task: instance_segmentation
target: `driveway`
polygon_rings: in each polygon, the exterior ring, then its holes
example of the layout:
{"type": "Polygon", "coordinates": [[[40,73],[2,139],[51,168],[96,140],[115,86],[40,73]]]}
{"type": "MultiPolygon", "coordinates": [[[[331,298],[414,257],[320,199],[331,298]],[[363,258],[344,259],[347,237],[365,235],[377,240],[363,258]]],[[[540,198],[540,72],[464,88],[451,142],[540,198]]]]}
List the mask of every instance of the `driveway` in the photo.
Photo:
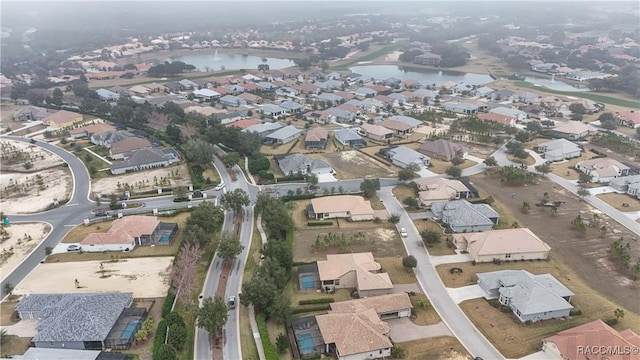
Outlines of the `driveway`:
{"type": "Polygon", "coordinates": [[[407,293],[409,292],[422,293],[422,289],[419,287],[417,283],[413,283],[409,284],[395,284],[392,291],[394,293],[407,293]]]}
{"type": "Polygon", "coordinates": [[[547,355],[547,354],[542,351],[538,351],[538,352],[533,353],[523,357],[518,360],[550,360],[554,359],[548,356],[547,355]]]}
{"type": "Polygon", "coordinates": [[[433,218],[433,213],[430,211],[426,211],[422,212],[408,213],[409,216],[412,220],[429,219],[433,218]]]}
{"type": "Polygon", "coordinates": [[[21,337],[34,337],[37,333],[36,327],[37,325],[37,319],[29,319],[25,320],[22,320],[15,324],[8,326],[4,326],[0,328],[5,331],[10,335],[15,335],[21,337]]]}
{"type": "Polygon", "coordinates": [[[446,336],[454,336],[443,322],[434,325],[420,326],[413,323],[407,316],[403,318],[387,320],[386,322],[390,328],[390,337],[394,343],[398,343],[422,339],[446,336]]]}
{"type": "Polygon", "coordinates": [[[443,264],[455,263],[472,262],[474,258],[469,254],[457,254],[455,255],[434,256],[430,256],[430,261],[433,266],[437,266],[443,264]]]}
{"type": "Polygon", "coordinates": [[[335,174],[329,173],[320,173],[322,174],[317,174],[318,182],[318,183],[322,183],[333,182],[337,181],[337,180],[334,175],[335,174]]]}
{"type": "Polygon", "coordinates": [[[487,296],[485,292],[479,285],[472,285],[458,288],[446,288],[446,289],[450,296],[456,304],[458,304],[466,300],[478,298],[487,296]]]}

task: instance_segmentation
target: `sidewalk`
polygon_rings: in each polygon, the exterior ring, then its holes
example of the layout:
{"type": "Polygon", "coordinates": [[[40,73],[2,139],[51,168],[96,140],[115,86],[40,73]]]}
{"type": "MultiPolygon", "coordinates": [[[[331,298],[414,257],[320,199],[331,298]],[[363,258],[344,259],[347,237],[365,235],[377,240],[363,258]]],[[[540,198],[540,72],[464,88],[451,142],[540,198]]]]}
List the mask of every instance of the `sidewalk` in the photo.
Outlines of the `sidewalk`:
{"type": "MultiPolygon", "coordinates": [[[[251,327],[255,343],[259,356],[259,360],[266,360],[266,358],[260,335],[255,317],[255,313],[254,306],[250,305],[248,308],[251,327]]],[[[261,221],[262,221],[262,217],[260,213],[257,218],[257,228],[260,234],[261,240],[263,247],[267,241],[267,237],[263,229],[261,221]]]]}

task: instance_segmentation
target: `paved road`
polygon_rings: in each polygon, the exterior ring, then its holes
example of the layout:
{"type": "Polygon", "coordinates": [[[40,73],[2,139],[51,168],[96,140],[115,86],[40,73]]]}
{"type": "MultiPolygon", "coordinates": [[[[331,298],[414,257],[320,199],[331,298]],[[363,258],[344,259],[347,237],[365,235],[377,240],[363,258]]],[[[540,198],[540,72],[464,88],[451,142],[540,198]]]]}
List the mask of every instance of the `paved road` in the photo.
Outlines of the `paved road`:
{"type": "Polygon", "coordinates": [[[478,331],[448,294],[435,269],[431,264],[429,255],[423,244],[418,231],[401,204],[396,200],[391,191],[392,187],[385,187],[379,191],[378,195],[390,213],[402,214],[397,227],[407,229],[408,236],[402,239],[408,254],[414,255],[419,262],[415,272],[420,285],[434,307],[444,322],[454,335],[473,357],[479,356],[485,359],[505,359],[482,334],[478,331]]]}

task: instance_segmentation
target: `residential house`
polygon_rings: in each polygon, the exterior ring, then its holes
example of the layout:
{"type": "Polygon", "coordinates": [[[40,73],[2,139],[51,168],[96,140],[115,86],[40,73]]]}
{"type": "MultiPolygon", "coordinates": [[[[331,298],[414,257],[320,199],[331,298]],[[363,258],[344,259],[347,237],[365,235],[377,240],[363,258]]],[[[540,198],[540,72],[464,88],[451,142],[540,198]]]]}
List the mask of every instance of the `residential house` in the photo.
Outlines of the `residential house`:
{"type": "Polygon", "coordinates": [[[635,196],[637,195],[637,185],[640,185],[640,175],[631,175],[612,179],[609,184],[614,189],[621,192],[625,192],[630,195],[635,196]]]}
{"type": "Polygon", "coordinates": [[[208,102],[212,101],[214,99],[219,98],[221,94],[215,91],[209,89],[203,88],[205,89],[198,89],[194,91],[193,92],[194,97],[208,102]]]}
{"type": "Polygon", "coordinates": [[[260,87],[261,90],[266,91],[274,91],[279,87],[273,83],[262,81],[256,83],[257,86],[260,87]]]}
{"type": "Polygon", "coordinates": [[[333,196],[316,198],[311,200],[311,204],[307,207],[306,212],[308,218],[317,220],[322,219],[345,218],[351,221],[365,221],[372,220],[375,216],[374,210],[371,207],[370,201],[364,200],[362,196],[348,195],[333,196]]]}
{"type": "Polygon", "coordinates": [[[399,292],[390,294],[368,297],[364,298],[330,303],[331,311],[338,313],[352,313],[366,310],[373,309],[381,320],[387,320],[411,316],[412,305],[409,296],[406,292],[399,292]]]}
{"type": "Polygon", "coordinates": [[[366,142],[355,130],[348,128],[342,128],[334,133],[334,137],[340,144],[354,148],[358,148],[366,146],[366,142]]]}
{"type": "Polygon", "coordinates": [[[551,131],[557,136],[566,138],[570,140],[580,140],[588,136],[595,135],[598,131],[594,126],[577,121],[569,121],[556,127],[551,131]]]}
{"type": "Polygon", "coordinates": [[[345,91],[334,91],[333,94],[334,94],[341,97],[346,101],[350,100],[355,98],[355,95],[353,93],[345,91]]]}
{"type": "Polygon", "coordinates": [[[636,354],[624,350],[626,349],[632,351],[637,350],[640,343],[640,335],[629,329],[618,331],[614,329],[599,319],[597,320],[559,332],[555,335],[543,339],[542,351],[548,360],[589,360],[600,357],[600,355],[605,356],[609,360],[632,360],[636,354]],[[606,355],[601,354],[601,349],[608,350],[606,355]]]}
{"type": "Polygon", "coordinates": [[[124,160],[120,162],[115,162],[110,165],[110,172],[115,175],[123,174],[128,172],[139,171],[168,166],[177,160],[175,154],[169,151],[153,148],[142,148],[137,150],[131,151],[124,154],[124,160]]]}
{"type": "Polygon", "coordinates": [[[50,115],[45,108],[34,106],[26,106],[22,107],[14,112],[13,117],[14,121],[42,121],[50,115]]]}
{"type": "Polygon", "coordinates": [[[310,111],[304,114],[303,113],[303,118],[307,121],[312,121],[312,122],[324,124],[336,121],[335,116],[328,112],[324,111],[323,111],[313,110],[315,111],[310,111]]]}
{"type": "Polygon", "coordinates": [[[381,141],[385,141],[391,140],[394,134],[394,131],[386,128],[382,126],[373,124],[363,123],[360,127],[360,133],[364,136],[374,140],[381,141]]]}
{"type": "Polygon", "coordinates": [[[274,159],[277,165],[285,175],[291,175],[300,174],[304,175],[309,174],[324,174],[333,173],[334,171],[330,164],[321,159],[314,159],[306,155],[297,153],[291,153],[289,154],[276,155],[274,159]]]}
{"type": "Polygon", "coordinates": [[[438,95],[439,95],[437,91],[430,90],[421,88],[414,91],[413,93],[419,101],[424,102],[425,99],[431,101],[431,100],[435,100],[438,95]]]}
{"type": "Polygon", "coordinates": [[[414,59],[414,63],[422,65],[434,66],[438,66],[440,64],[441,60],[441,55],[430,53],[422,53],[424,54],[417,55],[414,59]]]}
{"type": "Polygon", "coordinates": [[[320,82],[316,82],[315,85],[324,91],[330,91],[338,89],[341,89],[343,85],[344,85],[342,81],[332,80],[326,80],[328,81],[320,82]]]}
{"type": "Polygon", "coordinates": [[[391,160],[393,164],[402,168],[405,168],[410,165],[417,165],[421,169],[424,167],[429,165],[430,161],[429,157],[416,151],[404,146],[392,146],[387,148],[381,149],[380,152],[384,157],[391,160]]]}
{"type": "Polygon", "coordinates": [[[514,126],[516,122],[516,118],[511,116],[498,114],[499,113],[489,112],[487,113],[482,113],[478,115],[478,118],[482,120],[487,121],[493,122],[501,124],[508,126],[514,126]]]}
{"type": "Polygon", "coordinates": [[[104,146],[109,149],[113,144],[129,137],[134,137],[134,134],[128,131],[124,130],[117,130],[113,131],[109,130],[104,132],[97,132],[92,135],[90,139],[91,143],[98,145],[104,146]]]}
{"type": "Polygon", "coordinates": [[[89,137],[93,136],[94,134],[98,134],[106,132],[111,132],[116,131],[115,127],[109,124],[103,123],[98,123],[71,130],[69,132],[70,136],[74,139],[89,137]]]}
{"type": "Polygon", "coordinates": [[[228,110],[224,109],[221,109],[210,106],[190,106],[184,109],[184,113],[189,113],[193,112],[206,116],[216,115],[217,118],[218,116],[219,115],[226,114],[228,110]]]}
{"type": "Polygon", "coordinates": [[[315,127],[315,128],[308,130],[305,138],[304,145],[305,149],[312,150],[323,150],[326,148],[328,137],[328,131],[320,127],[315,127]]]}
{"type": "Polygon", "coordinates": [[[581,161],[575,164],[575,169],[592,176],[592,182],[608,183],[615,178],[629,175],[631,169],[627,166],[614,159],[608,158],[598,158],[581,161]]]}
{"type": "Polygon", "coordinates": [[[150,147],[152,143],[147,139],[134,136],[131,137],[128,137],[117,142],[113,143],[109,149],[109,158],[116,160],[124,159],[126,153],[150,147]]]}
{"type": "Polygon", "coordinates": [[[264,137],[264,141],[266,144],[279,145],[285,144],[290,142],[296,139],[300,136],[302,131],[296,127],[292,125],[288,125],[269,134],[264,137]]]}
{"type": "Polygon", "coordinates": [[[161,223],[156,216],[130,215],[114,220],[107,232],[103,233],[88,233],[80,243],[84,252],[128,251],[132,251],[136,246],[168,245],[177,233],[177,224],[173,223],[161,223]]]}
{"type": "Polygon", "coordinates": [[[494,107],[489,110],[490,113],[494,113],[505,117],[514,118],[518,121],[524,121],[527,119],[528,115],[524,112],[520,110],[514,108],[510,108],[502,106],[497,106],[499,107],[494,107]]]}
{"type": "Polygon", "coordinates": [[[262,123],[250,126],[241,131],[246,132],[256,133],[260,135],[260,137],[264,138],[268,135],[285,126],[277,122],[265,122],[267,123],[262,123]]]}
{"type": "Polygon", "coordinates": [[[292,114],[296,114],[300,113],[304,110],[304,106],[296,102],[292,101],[284,101],[279,104],[280,107],[286,109],[287,113],[292,114]]]}
{"type": "Polygon", "coordinates": [[[355,118],[356,114],[350,111],[340,108],[336,107],[332,107],[325,110],[324,111],[334,116],[336,122],[343,123],[352,122],[355,118]]]}
{"type": "Polygon", "coordinates": [[[464,252],[465,251],[472,255],[475,262],[487,262],[511,260],[511,261],[522,260],[536,260],[547,259],[551,248],[527,228],[515,228],[511,229],[494,230],[482,232],[453,234],[453,243],[456,247],[458,251],[464,252]]]}
{"type": "Polygon", "coordinates": [[[392,93],[387,96],[387,97],[392,99],[396,102],[394,103],[399,105],[401,104],[405,104],[409,102],[409,101],[406,96],[401,93],[392,93]]]}
{"type": "Polygon", "coordinates": [[[400,103],[398,100],[393,97],[392,97],[385,95],[377,95],[372,98],[373,99],[379,101],[383,104],[383,107],[387,109],[390,107],[398,107],[400,103]]]}
{"type": "Polygon", "coordinates": [[[469,115],[474,114],[478,112],[478,108],[475,104],[464,102],[446,102],[443,106],[445,110],[453,112],[458,113],[469,115]]]}
{"type": "Polygon", "coordinates": [[[472,204],[465,200],[450,200],[448,201],[436,201],[431,203],[430,209],[433,214],[435,219],[439,219],[444,223],[448,225],[452,232],[456,233],[469,232],[481,232],[491,230],[493,226],[498,224],[499,219],[499,215],[489,204],[472,204]]]}
{"type": "Polygon", "coordinates": [[[288,113],[287,109],[286,109],[274,104],[265,104],[260,106],[259,110],[263,113],[264,116],[272,118],[277,119],[281,117],[286,117],[287,111],[288,113]]]}
{"type": "Polygon", "coordinates": [[[393,131],[395,135],[401,136],[406,135],[412,132],[412,128],[411,125],[395,120],[387,119],[378,123],[379,125],[389,130],[393,131]]]}
{"type": "Polygon", "coordinates": [[[489,96],[497,90],[484,86],[482,86],[472,91],[473,96],[476,96],[482,98],[486,98],[491,97],[489,96]]]}
{"type": "Polygon", "coordinates": [[[142,85],[136,85],[129,88],[128,91],[137,95],[147,95],[152,92],[151,91],[150,89],[142,85]]]}
{"type": "Polygon", "coordinates": [[[113,102],[118,100],[120,96],[120,94],[111,91],[106,89],[97,89],[96,92],[102,101],[109,102],[113,102]]]}
{"type": "Polygon", "coordinates": [[[632,128],[636,128],[640,127],[640,111],[629,111],[625,112],[621,112],[616,114],[615,118],[618,124],[624,126],[632,128]]]}
{"type": "Polygon", "coordinates": [[[16,310],[21,319],[38,319],[37,332],[32,341],[36,348],[72,349],[81,350],[99,350],[122,347],[133,342],[134,336],[146,316],[146,310],[133,308],[133,293],[105,292],[107,293],[53,294],[29,294],[16,305],[16,310]],[[123,334],[121,329],[128,326],[133,323],[133,328],[131,334],[123,334]]]}
{"type": "Polygon", "coordinates": [[[43,124],[55,128],[63,128],[71,126],[79,122],[83,121],[83,115],[78,113],[72,112],[65,110],[60,110],[56,112],[49,115],[43,119],[43,124]]]}
{"type": "Polygon", "coordinates": [[[384,102],[374,98],[366,98],[360,101],[361,105],[362,103],[363,108],[370,112],[375,112],[378,110],[385,108],[386,106],[384,102]]]}
{"type": "Polygon", "coordinates": [[[293,88],[285,86],[283,86],[276,90],[275,93],[277,96],[288,97],[296,97],[301,93],[297,90],[293,88]]]}
{"type": "Polygon", "coordinates": [[[244,99],[240,97],[232,95],[225,95],[220,98],[220,104],[221,104],[225,106],[230,106],[234,107],[245,106],[247,105],[247,101],[244,99]]]}
{"type": "MultiPolygon", "coordinates": [[[[318,270],[321,287],[323,291],[331,292],[337,289],[355,289],[361,298],[372,296],[377,296],[391,293],[393,289],[393,285],[389,277],[388,273],[383,272],[380,264],[376,262],[371,252],[364,253],[328,254],[325,261],[321,260],[317,261],[318,270]]],[[[328,200],[328,209],[332,209],[336,207],[339,202],[328,200]]],[[[333,197],[325,197],[312,200],[323,200],[330,199],[333,197]]]]}
{"type": "Polygon", "coordinates": [[[227,124],[224,126],[231,127],[235,127],[241,129],[245,129],[249,127],[255,125],[260,124],[263,122],[261,120],[255,119],[241,119],[227,124]]]}
{"type": "Polygon", "coordinates": [[[419,146],[417,151],[430,157],[431,158],[436,158],[445,161],[450,161],[455,158],[464,158],[468,154],[468,150],[465,147],[444,139],[436,139],[438,140],[424,142],[419,146]]]}
{"type": "Polygon", "coordinates": [[[198,89],[199,85],[196,83],[192,81],[187,79],[184,79],[177,82],[182,89],[187,90],[191,90],[198,89]]]}
{"type": "Polygon", "coordinates": [[[316,97],[316,101],[323,102],[330,105],[337,105],[344,101],[344,98],[335,94],[331,93],[322,93],[316,97]]]}
{"type": "Polygon", "coordinates": [[[419,179],[415,181],[418,187],[418,195],[421,206],[428,208],[430,208],[433,202],[457,199],[465,199],[473,197],[472,191],[463,183],[461,181],[436,177],[437,178],[419,179]]]}
{"type": "Polygon", "coordinates": [[[260,96],[254,94],[248,93],[242,93],[238,95],[238,97],[246,101],[247,104],[261,104],[263,100],[260,96]]]}
{"type": "Polygon", "coordinates": [[[515,91],[508,89],[499,89],[491,94],[491,99],[497,101],[504,101],[513,102],[517,101],[517,94],[515,91]]]}
{"type": "Polygon", "coordinates": [[[360,108],[354,105],[345,103],[335,107],[337,108],[346,111],[351,114],[348,116],[353,119],[354,118],[361,115],[361,113],[360,108]]]}
{"type": "Polygon", "coordinates": [[[573,307],[570,303],[574,293],[549,274],[534,275],[525,270],[503,270],[494,272],[480,273],[476,275],[478,284],[486,293],[488,299],[498,299],[501,305],[509,307],[521,322],[533,322],[569,316],[570,311],[573,307]]]}
{"type": "Polygon", "coordinates": [[[579,157],[581,153],[581,148],[576,144],[563,138],[553,140],[543,143],[539,144],[537,148],[538,153],[541,153],[543,158],[544,158],[548,161],[552,161],[552,162],[565,160],[577,157],[579,157]]]}
{"type": "Polygon", "coordinates": [[[411,127],[410,128],[410,132],[412,132],[417,128],[422,125],[423,125],[423,122],[414,118],[408,116],[396,115],[386,119],[388,120],[397,121],[406,124],[411,127]]]}

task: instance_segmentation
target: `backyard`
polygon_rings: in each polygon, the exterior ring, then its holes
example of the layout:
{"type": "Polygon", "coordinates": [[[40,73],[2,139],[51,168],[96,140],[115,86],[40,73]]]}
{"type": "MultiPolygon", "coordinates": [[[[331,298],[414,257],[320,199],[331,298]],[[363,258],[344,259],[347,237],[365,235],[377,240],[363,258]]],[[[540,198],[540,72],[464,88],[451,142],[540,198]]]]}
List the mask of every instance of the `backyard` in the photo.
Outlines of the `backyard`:
{"type": "Polygon", "coordinates": [[[627,194],[611,193],[603,194],[596,195],[596,197],[606,202],[613,207],[618,210],[624,212],[640,211],[640,200],[636,197],[627,194]]]}
{"type": "Polygon", "coordinates": [[[455,337],[438,337],[436,338],[429,338],[396,344],[406,350],[407,355],[404,359],[415,360],[469,360],[471,357],[466,350],[455,337]]]}
{"type": "Polygon", "coordinates": [[[574,168],[576,163],[582,161],[591,159],[598,155],[588,150],[584,150],[579,157],[559,162],[555,162],[551,163],[552,173],[559,176],[569,180],[579,180],[579,172],[574,168]]]}

